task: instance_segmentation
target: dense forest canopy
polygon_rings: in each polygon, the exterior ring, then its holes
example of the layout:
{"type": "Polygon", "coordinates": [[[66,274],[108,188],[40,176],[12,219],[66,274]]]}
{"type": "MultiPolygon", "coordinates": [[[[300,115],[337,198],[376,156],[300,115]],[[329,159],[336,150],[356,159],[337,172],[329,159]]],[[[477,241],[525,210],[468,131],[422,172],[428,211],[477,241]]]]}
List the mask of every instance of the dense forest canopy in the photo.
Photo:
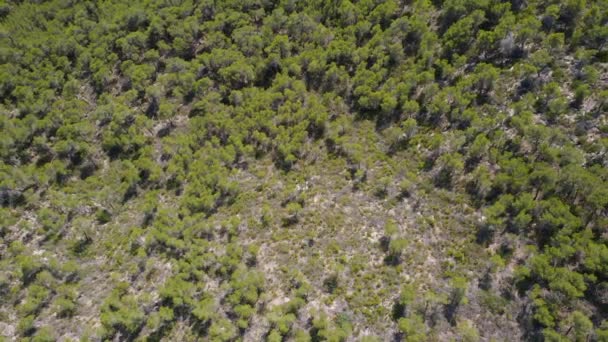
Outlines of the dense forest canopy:
{"type": "Polygon", "coordinates": [[[225,341],[481,341],[608,341],[608,0],[306,0],[252,0],[36,1],[0,0],[0,340],[225,341]]]}

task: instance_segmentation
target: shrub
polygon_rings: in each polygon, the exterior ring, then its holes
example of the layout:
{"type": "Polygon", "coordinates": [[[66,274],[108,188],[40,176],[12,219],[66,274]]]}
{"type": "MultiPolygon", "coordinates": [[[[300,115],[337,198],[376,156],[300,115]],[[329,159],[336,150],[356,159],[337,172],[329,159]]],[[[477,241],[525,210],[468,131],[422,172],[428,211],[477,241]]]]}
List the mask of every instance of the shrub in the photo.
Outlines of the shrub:
{"type": "Polygon", "coordinates": [[[108,210],[101,208],[99,209],[98,209],[96,213],[96,217],[97,221],[101,224],[104,224],[110,221],[111,219],[111,214],[108,210]]]}

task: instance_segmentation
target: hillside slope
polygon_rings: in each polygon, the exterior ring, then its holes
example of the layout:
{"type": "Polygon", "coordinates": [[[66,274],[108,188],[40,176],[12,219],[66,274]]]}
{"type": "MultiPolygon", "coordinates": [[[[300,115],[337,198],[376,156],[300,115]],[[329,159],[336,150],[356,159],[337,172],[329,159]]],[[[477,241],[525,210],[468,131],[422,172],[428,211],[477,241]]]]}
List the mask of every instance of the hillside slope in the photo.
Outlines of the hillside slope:
{"type": "Polygon", "coordinates": [[[0,2],[0,340],[301,341],[608,341],[608,1],[586,0],[302,1],[221,1],[153,0],[124,2],[51,0],[0,2]]]}

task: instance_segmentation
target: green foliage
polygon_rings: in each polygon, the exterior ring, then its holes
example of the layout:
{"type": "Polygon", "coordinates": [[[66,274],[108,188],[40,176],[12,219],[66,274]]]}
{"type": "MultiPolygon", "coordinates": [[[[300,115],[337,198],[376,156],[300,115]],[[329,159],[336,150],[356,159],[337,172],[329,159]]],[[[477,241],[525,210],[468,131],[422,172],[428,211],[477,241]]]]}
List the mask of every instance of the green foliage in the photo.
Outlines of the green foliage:
{"type": "Polygon", "coordinates": [[[602,323],[600,327],[596,329],[595,333],[596,333],[598,340],[599,341],[603,342],[608,341],[608,325],[607,321],[602,321],[602,323]]]}
{"type": "Polygon", "coordinates": [[[422,319],[419,315],[412,315],[411,317],[399,319],[398,323],[398,327],[401,332],[405,335],[405,341],[412,342],[422,341],[426,340],[427,333],[426,335],[427,328],[422,319]]]}
{"type": "Polygon", "coordinates": [[[469,342],[476,342],[480,340],[479,332],[472,324],[470,321],[466,320],[467,321],[462,321],[458,322],[457,329],[462,341],[469,342]]]}
{"type": "Polygon", "coordinates": [[[109,222],[111,219],[111,213],[105,209],[99,209],[97,212],[96,217],[97,221],[102,224],[109,222]]]}
{"type": "Polygon", "coordinates": [[[193,316],[199,320],[205,322],[209,321],[211,319],[215,316],[216,310],[215,304],[213,298],[205,298],[196,304],[195,307],[192,311],[193,316]]]}
{"type": "Polygon", "coordinates": [[[237,330],[235,326],[227,319],[223,318],[218,318],[220,319],[214,321],[211,325],[209,329],[209,335],[210,341],[215,341],[219,342],[224,341],[229,341],[234,338],[237,334],[237,330]]]}
{"type": "Polygon", "coordinates": [[[296,202],[290,202],[286,207],[287,212],[289,215],[289,219],[294,221],[297,222],[299,215],[302,211],[302,207],[300,203],[296,202]]]}
{"type": "Polygon", "coordinates": [[[313,328],[312,339],[315,340],[315,339],[323,341],[332,342],[338,342],[345,341],[349,335],[351,329],[350,324],[347,320],[343,320],[339,321],[337,326],[333,324],[327,318],[327,317],[324,313],[313,319],[313,328]]]}
{"type": "Polygon", "coordinates": [[[32,341],[35,342],[52,342],[56,341],[56,334],[53,329],[53,328],[46,326],[43,327],[37,330],[36,334],[32,337],[32,341]]]}
{"type": "Polygon", "coordinates": [[[28,315],[30,316],[26,316],[20,320],[17,326],[17,330],[21,335],[26,336],[31,335],[36,329],[34,325],[34,323],[35,317],[32,315],[28,315]]]}
{"type": "Polygon", "coordinates": [[[33,315],[37,314],[40,309],[45,305],[50,295],[50,291],[46,288],[39,285],[35,284],[28,287],[28,294],[26,298],[19,308],[20,313],[24,316],[33,315]]]}
{"type": "Polygon", "coordinates": [[[407,247],[409,245],[409,241],[407,239],[401,238],[397,238],[399,239],[394,239],[390,241],[389,248],[389,252],[390,256],[395,258],[399,258],[403,252],[407,247]]]}
{"type": "Polygon", "coordinates": [[[23,283],[28,283],[43,269],[43,265],[37,258],[30,256],[25,255],[21,255],[16,258],[21,271],[22,279],[23,283]]]}
{"type": "Polygon", "coordinates": [[[239,304],[244,304],[253,305],[257,302],[259,295],[263,289],[265,281],[263,276],[260,272],[240,269],[233,273],[231,280],[231,285],[234,291],[226,298],[229,302],[235,305],[239,304]]]}
{"type": "Polygon", "coordinates": [[[460,277],[455,277],[451,279],[451,286],[452,290],[450,299],[451,303],[455,305],[464,304],[467,302],[467,298],[465,297],[468,286],[468,282],[466,278],[460,277]]]}
{"type": "Polygon", "coordinates": [[[57,312],[59,316],[64,317],[70,317],[74,315],[76,311],[77,307],[77,306],[73,299],[67,298],[57,298],[54,302],[55,307],[57,312]]]}
{"type": "Polygon", "coordinates": [[[389,237],[397,233],[398,231],[398,227],[396,222],[392,219],[388,219],[385,224],[384,228],[384,232],[385,236],[389,237]]]}
{"type": "Polygon", "coordinates": [[[462,340],[531,338],[580,341],[608,339],[604,321],[608,251],[605,231],[608,206],[606,119],[607,4],[598,0],[538,1],[177,1],[87,2],[43,1],[0,1],[0,238],[1,245],[0,320],[18,329],[12,334],[38,341],[68,338],[65,327],[100,321],[102,330],[83,333],[94,340],[236,340],[261,336],[249,326],[268,325],[264,338],[271,340],[321,341],[365,340],[367,334],[385,337],[399,331],[406,341],[457,337],[462,340]],[[519,325],[520,337],[487,324],[519,325]],[[386,303],[396,304],[392,320],[386,303]],[[476,283],[488,285],[480,291],[469,287],[476,283]],[[475,316],[463,307],[470,300],[475,316]],[[453,327],[440,323],[442,313],[453,327]],[[56,319],[58,327],[41,327],[56,319]]]}
{"type": "Polygon", "coordinates": [[[139,306],[137,299],[127,293],[128,288],[128,284],[124,283],[120,283],[112,292],[102,305],[100,318],[105,331],[104,335],[108,338],[114,337],[117,332],[124,336],[134,336],[141,328],[145,321],[145,315],[139,306]]]}
{"type": "Polygon", "coordinates": [[[407,284],[402,287],[400,294],[399,301],[401,305],[407,306],[411,304],[416,298],[416,290],[413,284],[407,284]]]}

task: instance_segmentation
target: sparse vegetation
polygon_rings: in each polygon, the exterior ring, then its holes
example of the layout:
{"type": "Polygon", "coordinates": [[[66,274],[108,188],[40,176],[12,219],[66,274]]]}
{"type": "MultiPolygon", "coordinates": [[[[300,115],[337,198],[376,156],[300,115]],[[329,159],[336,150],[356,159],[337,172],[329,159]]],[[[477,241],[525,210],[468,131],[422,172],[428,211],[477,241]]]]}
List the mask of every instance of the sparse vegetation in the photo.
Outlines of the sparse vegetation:
{"type": "Polygon", "coordinates": [[[608,341],[608,53],[608,2],[599,0],[291,1],[28,1],[0,0],[0,340],[328,341],[453,340],[608,341]]]}

